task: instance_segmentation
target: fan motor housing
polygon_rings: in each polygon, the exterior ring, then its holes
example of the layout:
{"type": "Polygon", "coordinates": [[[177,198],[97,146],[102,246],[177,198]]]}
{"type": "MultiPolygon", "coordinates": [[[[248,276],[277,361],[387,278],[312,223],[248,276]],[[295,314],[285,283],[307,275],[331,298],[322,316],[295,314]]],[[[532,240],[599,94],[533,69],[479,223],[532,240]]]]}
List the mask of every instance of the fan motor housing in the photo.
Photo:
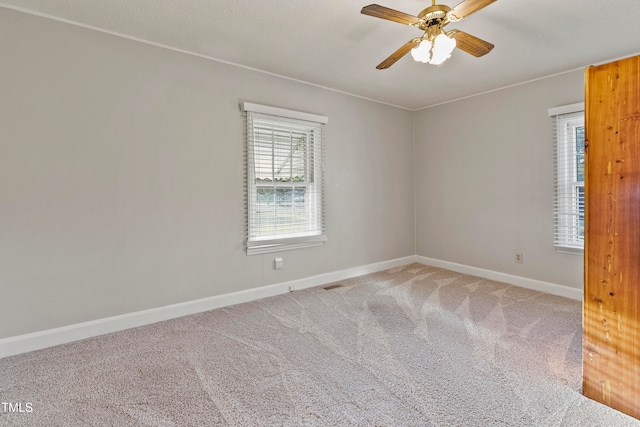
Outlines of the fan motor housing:
{"type": "Polygon", "coordinates": [[[421,11],[417,16],[424,22],[418,27],[424,30],[429,27],[435,24],[442,24],[451,8],[446,5],[433,5],[421,11]]]}

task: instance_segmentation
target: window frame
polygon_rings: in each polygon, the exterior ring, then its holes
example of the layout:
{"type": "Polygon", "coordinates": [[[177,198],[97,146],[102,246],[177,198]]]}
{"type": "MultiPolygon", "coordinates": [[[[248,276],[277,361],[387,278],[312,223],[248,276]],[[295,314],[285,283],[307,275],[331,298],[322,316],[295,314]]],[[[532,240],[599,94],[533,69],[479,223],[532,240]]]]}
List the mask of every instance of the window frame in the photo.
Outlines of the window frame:
{"type": "MultiPolygon", "coordinates": [[[[242,108],[246,115],[246,135],[245,139],[246,167],[245,179],[246,197],[246,225],[245,248],[247,255],[251,255],[297,249],[321,245],[328,241],[324,229],[324,199],[323,195],[324,159],[324,126],[328,121],[327,117],[262,105],[244,102],[242,108]],[[275,176],[277,151],[284,149],[280,138],[288,132],[292,133],[289,140],[293,141],[293,133],[305,139],[303,143],[304,152],[302,159],[304,171],[303,181],[295,181],[292,175],[288,181],[278,181],[275,176]],[[281,226],[278,231],[278,215],[287,215],[286,209],[275,207],[281,203],[277,200],[278,189],[291,189],[291,214],[296,215],[296,190],[300,188],[305,188],[304,209],[301,222],[296,222],[295,218],[281,226]],[[274,220],[271,224],[276,232],[269,234],[260,233],[260,222],[258,218],[262,204],[258,200],[258,193],[261,188],[274,190],[273,208],[274,220]],[[259,181],[260,173],[255,169],[264,169],[265,161],[269,170],[268,161],[271,160],[271,181],[259,181]],[[286,232],[286,227],[303,228],[302,230],[286,232]],[[271,144],[271,159],[267,153],[271,144]],[[267,138],[259,141],[257,135],[267,138]],[[262,161],[263,167],[257,166],[262,161]],[[268,138],[270,131],[271,141],[268,138]]],[[[290,158],[293,163],[293,150],[290,158]]]]}
{"type": "MultiPolygon", "coordinates": [[[[557,252],[584,254],[584,233],[585,227],[584,220],[585,216],[584,205],[584,165],[582,173],[582,181],[578,181],[578,162],[580,154],[584,157],[584,148],[578,151],[577,146],[578,141],[577,130],[585,127],[584,102],[548,109],[549,116],[553,118],[554,136],[554,166],[555,184],[554,219],[554,246],[557,252]]],[[[584,129],[581,137],[584,142],[584,129]]]]}

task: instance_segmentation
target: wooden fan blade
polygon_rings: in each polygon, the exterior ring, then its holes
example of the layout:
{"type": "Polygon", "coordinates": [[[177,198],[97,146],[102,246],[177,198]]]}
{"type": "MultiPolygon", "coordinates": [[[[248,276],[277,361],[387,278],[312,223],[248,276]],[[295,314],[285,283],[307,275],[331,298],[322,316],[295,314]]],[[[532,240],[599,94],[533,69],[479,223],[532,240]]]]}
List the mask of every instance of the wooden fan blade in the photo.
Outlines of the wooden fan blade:
{"type": "Polygon", "coordinates": [[[399,23],[409,25],[414,25],[420,23],[421,21],[418,17],[407,14],[399,11],[375,4],[371,4],[373,5],[366,6],[362,8],[361,13],[367,15],[388,20],[399,23]]]}
{"type": "Polygon", "coordinates": [[[449,13],[457,20],[464,18],[488,6],[497,0],[464,0],[453,8],[449,13]]]}
{"type": "Polygon", "coordinates": [[[464,32],[457,30],[453,30],[447,33],[448,36],[456,40],[456,47],[476,57],[480,57],[490,52],[494,47],[494,45],[490,43],[464,32]]]}
{"type": "Polygon", "coordinates": [[[411,49],[415,47],[420,43],[421,39],[419,38],[415,38],[408,42],[396,51],[376,67],[376,68],[380,70],[388,68],[408,53],[411,49]]]}

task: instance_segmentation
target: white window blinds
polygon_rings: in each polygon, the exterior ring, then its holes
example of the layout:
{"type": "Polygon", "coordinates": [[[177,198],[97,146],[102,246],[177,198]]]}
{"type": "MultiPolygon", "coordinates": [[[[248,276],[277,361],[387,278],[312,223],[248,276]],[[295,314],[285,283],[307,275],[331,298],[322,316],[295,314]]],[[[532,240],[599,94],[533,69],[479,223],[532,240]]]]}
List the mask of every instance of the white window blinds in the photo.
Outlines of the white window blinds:
{"type": "Polygon", "coordinates": [[[553,120],[553,127],[555,146],[555,201],[554,208],[555,230],[554,244],[557,251],[583,253],[585,233],[584,210],[585,142],[584,103],[570,105],[549,109],[549,114],[553,120]]]}
{"type": "Polygon", "coordinates": [[[293,249],[323,244],[327,240],[324,229],[324,194],[323,190],[324,166],[324,142],[323,125],[328,122],[326,117],[248,103],[244,103],[243,108],[246,114],[246,172],[247,210],[246,222],[247,228],[246,245],[247,255],[293,249]]]}

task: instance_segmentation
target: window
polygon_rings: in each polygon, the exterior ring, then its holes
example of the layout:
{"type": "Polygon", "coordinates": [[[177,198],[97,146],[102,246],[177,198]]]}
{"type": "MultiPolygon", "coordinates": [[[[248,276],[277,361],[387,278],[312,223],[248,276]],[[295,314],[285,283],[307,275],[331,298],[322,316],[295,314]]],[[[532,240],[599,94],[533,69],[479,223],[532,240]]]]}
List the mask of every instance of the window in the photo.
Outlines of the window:
{"type": "Polygon", "coordinates": [[[554,244],[557,251],[582,253],[584,248],[584,200],[585,142],[584,104],[580,103],[567,106],[549,109],[549,115],[553,118],[554,124],[555,154],[555,235],[554,244]]]}
{"type": "Polygon", "coordinates": [[[329,121],[326,117],[244,102],[243,108],[246,113],[246,155],[247,227],[246,250],[248,255],[322,245],[326,240],[323,218],[323,126],[329,121]]]}

